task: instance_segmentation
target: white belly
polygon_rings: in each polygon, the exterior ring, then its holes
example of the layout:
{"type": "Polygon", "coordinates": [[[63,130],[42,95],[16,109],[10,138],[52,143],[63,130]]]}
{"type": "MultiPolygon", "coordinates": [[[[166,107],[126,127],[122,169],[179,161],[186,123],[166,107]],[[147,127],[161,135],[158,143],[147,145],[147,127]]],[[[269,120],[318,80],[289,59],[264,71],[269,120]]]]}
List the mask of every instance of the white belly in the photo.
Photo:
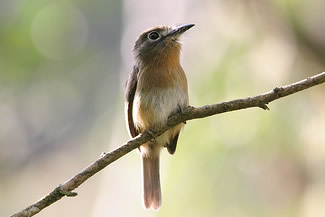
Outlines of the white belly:
{"type": "MultiPolygon", "coordinates": [[[[133,115],[134,123],[137,129],[141,132],[148,129],[165,124],[167,121],[169,116],[174,113],[178,111],[182,107],[188,105],[188,96],[186,92],[178,87],[173,88],[159,89],[154,89],[145,93],[141,93],[138,91],[136,91],[133,107],[133,115]]],[[[156,137],[156,141],[162,146],[166,145],[169,141],[170,137],[175,133],[175,129],[178,133],[183,124],[181,124],[169,130],[157,138],[156,137]]]]}

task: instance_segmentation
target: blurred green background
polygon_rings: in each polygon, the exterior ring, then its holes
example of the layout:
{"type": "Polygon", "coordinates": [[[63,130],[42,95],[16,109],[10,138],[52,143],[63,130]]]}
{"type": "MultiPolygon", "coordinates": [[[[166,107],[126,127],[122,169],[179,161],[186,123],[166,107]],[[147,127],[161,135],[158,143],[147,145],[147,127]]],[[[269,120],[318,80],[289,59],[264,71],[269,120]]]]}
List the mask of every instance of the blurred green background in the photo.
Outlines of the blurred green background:
{"type": "MultiPolygon", "coordinates": [[[[0,6],[0,216],[8,216],[26,207],[78,172],[100,156],[101,152],[112,150],[129,139],[124,125],[123,102],[123,87],[127,74],[133,68],[132,49],[135,39],[143,30],[158,24],[197,24],[183,38],[182,65],[188,76],[191,105],[197,106],[250,96],[265,92],[277,86],[289,84],[325,70],[325,2],[321,0],[247,0],[243,1],[229,0],[131,1],[93,0],[48,1],[40,0],[1,0],[0,6]]],[[[254,108],[188,122],[180,137],[177,152],[172,158],[167,152],[162,153],[161,168],[163,206],[158,212],[143,209],[141,198],[142,182],[139,153],[134,151],[108,167],[75,190],[80,194],[75,198],[64,198],[41,212],[36,216],[77,216],[81,217],[122,216],[156,216],[275,217],[325,217],[325,86],[321,85],[271,103],[269,112],[254,108]]]]}

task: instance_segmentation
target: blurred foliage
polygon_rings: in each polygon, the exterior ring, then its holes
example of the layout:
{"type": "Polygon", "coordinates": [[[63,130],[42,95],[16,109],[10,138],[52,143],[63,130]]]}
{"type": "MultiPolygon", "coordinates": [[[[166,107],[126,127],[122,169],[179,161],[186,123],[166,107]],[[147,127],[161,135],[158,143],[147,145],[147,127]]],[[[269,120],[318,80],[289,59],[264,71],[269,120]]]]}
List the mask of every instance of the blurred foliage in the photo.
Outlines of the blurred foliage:
{"type": "MultiPolygon", "coordinates": [[[[259,94],[280,85],[288,84],[323,71],[325,64],[324,0],[305,1],[299,0],[255,0],[237,1],[233,0],[183,1],[107,1],[101,0],[91,1],[75,0],[54,2],[35,0],[5,0],[0,2],[0,189],[0,216],[7,216],[30,204],[70,177],[99,156],[102,151],[108,151],[129,139],[124,128],[122,90],[126,74],[132,67],[132,46],[138,34],[148,27],[159,24],[196,23],[195,27],[188,32],[183,41],[182,64],[188,76],[191,105],[195,106],[209,104],[259,94]]],[[[41,212],[38,216],[162,216],[293,217],[313,217],[324,216],[325,184],[325,113],[324,86],[322,85],[274,102],[269,105],[271,111],[248,109],[188,122],[180,136],[177,152],[172,157],[163,152],[161,167],[163,204],[159,212],[144,210],[141,205],[141,172],[139,155],[134,152],[124,157],[87,182],[78,189],[79,196],[73,199],[65,199],[41,212]]]]}
{"type": "MultiPolygon", "coordinates": [[[[22,192],[15,191],[23,183],[11,180],[30,180],[25,172],[32,169],[40,170],[44,182],[47,178],[52,179],[51,174],[42,173],[50,169],[41,170],[41,164],[55,165],[59,161],[50,159],[58,159],[62,156],[68,156],[71,162],[80,162],[82,166],[89,162],[87,142],[97,125],[101,124],[102,119],[106,122],[103,137],[98,137],[98,141],[109,135],[110,127],[106,121],[114,115],[120,87],[119,80],[120,57],[119,52],[119,42],[122,29],[121,22],[121,5],[112,1],[50,1],[26,0],[24,1],[0,1],[0,117],[2,123],[0,127],[0,175],[4,184],[0,187],[2,193],[0,197],[0,215],[7,215],[20,207],[26,206],[30,199],[13,202],[12,198],[17,198],[22,192]],[[111,19],[106,19],[109,12],[111,19]],[[14,185],[5,185],[12,182],[14,185]]],[[[98,144],[95,148],[99,153],[106,144],[98,144]]],[[[57,184],[64,180],[56,180],[57,184]]]]}

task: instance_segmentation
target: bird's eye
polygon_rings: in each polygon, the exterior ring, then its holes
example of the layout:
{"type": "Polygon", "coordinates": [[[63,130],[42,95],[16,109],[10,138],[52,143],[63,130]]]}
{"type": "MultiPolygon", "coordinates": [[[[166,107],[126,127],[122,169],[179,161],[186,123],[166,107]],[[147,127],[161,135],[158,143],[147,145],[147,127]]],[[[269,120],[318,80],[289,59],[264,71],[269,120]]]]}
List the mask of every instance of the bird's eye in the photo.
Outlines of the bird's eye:
{"type": "Polygon", "coordinates": [[[148,35],[148,38],[151,40],[156,40],[160,38],[160,36],[158,32],[154,31],[152,33],[151,31],[148,35]]]}

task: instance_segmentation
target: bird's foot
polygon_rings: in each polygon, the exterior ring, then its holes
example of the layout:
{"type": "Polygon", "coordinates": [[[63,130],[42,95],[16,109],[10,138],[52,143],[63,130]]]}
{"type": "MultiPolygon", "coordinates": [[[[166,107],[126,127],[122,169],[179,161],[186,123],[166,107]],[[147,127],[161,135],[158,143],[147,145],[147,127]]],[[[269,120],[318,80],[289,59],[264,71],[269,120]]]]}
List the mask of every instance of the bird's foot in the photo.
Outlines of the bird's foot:
{"type": "MultiPolygon", "coordinates": [[[[178,113],[182,116],[184,116],[185,112],[185,110],[184,106],[178,105],[177,113],[178,113]]],[[[183,121],[184,124],[186,124],[186,121],[183,121]]]]}
{"type": "Polygon", "coordinates": [[[147,129],[148,134],[152,137],[150,141],[156,143],[156,137],[155,139],[156,130],[155,132],[154,128],[150,127],[151,128],[147,129]]]}

